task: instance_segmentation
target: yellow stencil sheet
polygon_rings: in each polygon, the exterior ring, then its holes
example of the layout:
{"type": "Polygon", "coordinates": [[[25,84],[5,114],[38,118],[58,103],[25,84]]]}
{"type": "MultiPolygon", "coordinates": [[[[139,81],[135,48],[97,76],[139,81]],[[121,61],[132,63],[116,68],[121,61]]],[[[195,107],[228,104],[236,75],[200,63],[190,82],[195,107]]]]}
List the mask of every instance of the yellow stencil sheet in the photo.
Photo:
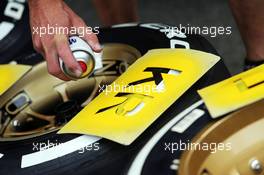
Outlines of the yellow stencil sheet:
{"type": "Polygon", "coordinates": [[[31,69],[31,66],[21,65],[17,65],[7,64],[5,65],[0,65],[0,95],[1,95],[7,90],[18,80],[28,71],[31,69]]]}
{"type": "Polygon", "coordinates": [[[123,74],[103,92],[97,97],[58,132],[61,133],[77,133],[100,136],[125,145],[129,145],[153,122],[174,102],[203,75],[214,65],[218,62],[219,57],[214,55],[199,51],[182,49],[159,49],[152,50],[142,57],[129,67],[127,71],[123,74]]]}
{"type": "Polygon", "coordinates": [[[241,73],[214,85],[210,86],[198,91],[198,92],[203,99],[212,117],[216,118],[223,115],[245,106],[257,101],[264,97],[264,64],[255,68],[245,72],[241,73]]]}

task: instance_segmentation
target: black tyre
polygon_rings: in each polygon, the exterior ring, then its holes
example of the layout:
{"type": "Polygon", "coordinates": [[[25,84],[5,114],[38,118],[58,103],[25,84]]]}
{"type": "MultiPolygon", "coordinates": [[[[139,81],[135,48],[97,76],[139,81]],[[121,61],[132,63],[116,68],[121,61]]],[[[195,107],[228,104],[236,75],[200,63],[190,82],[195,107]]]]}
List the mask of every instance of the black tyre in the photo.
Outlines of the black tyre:
{"type": "MultiPolygon", "coordinates": [[[[68,134],[58,135],[54,132],[37,137],[21,140],[0,142],[0,174],[17,174],[21,175],[40,174],[46,175],[63,174],[126,174],[134,158],[140,150],[156,132],[183,110],[200,99],[196,90],[226,78],[230,76],[223,62],[220,61],[211,69],[193,86],[178,100],[167,110],[163,113],[161,117],[157,120],[134,142],[130,146],[125,146],[103,139],[87,136],[68,134]],[[84,152],[80,148],[86,147],[84,152]],[[40,151],[41,145],[44,150],[40,151]],[[50,146],[51,142],[54,146],[50,146]],[[46,147],[48,144],[50,147],[46,147]]],[[[99,37],[101,43],[122,43],[130,45],[134,47],[140,51],[143,56],[149,49],[160,48],[178,48],[186,47],[216,54],[215,49],[202,37],[194,35],[186,36],[170,35],[162,30],[168,26],[160,24],[142,24],[136,25],[132,24],[124,26],[117,26],[110,28],[100,30],[99,37]]],[[[197,132],[200,128],[195,128],[190,136],[184,135],[180,136],[189,138],[197,132]]],[[[201,121],[203,126],[210,121],[201,121]]]]}
{"type": "Polygon", "coordinates": [[[0,63],[7,63],[11,61],[20,55],[32,50],[31,38],[31,34],[29,24],[29,16],[27,2],[26,0],[14,0],[12,1],[8,0],[1,0],[0,3],[0,53],[1,57],[0,59],[0,63]]]}

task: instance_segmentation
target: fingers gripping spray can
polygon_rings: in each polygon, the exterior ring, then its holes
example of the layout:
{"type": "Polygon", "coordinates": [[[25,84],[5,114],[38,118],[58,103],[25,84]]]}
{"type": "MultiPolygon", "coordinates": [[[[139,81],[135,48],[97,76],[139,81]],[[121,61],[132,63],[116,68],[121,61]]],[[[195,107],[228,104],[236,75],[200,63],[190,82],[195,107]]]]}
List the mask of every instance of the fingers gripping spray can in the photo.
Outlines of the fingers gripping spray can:
{"type": "Polygon", "coordinates": [[[71,50],[73,54],[74,59],[78,62],[82,70],[82,72],[81,76],[78,77],[68,68],[67,67],[61,59],[60,60],[60,66],[65,75],[71,79],[80,79],[86,77],[90,75],[96,70],[100,68],[102,68],[102,58],[101,60],[100,56],[96,55],[88,44],[88,43],[84,41],[84,40],[77,36],[72,36],[70,37],[69,38],[69,45],[71,50]]]}

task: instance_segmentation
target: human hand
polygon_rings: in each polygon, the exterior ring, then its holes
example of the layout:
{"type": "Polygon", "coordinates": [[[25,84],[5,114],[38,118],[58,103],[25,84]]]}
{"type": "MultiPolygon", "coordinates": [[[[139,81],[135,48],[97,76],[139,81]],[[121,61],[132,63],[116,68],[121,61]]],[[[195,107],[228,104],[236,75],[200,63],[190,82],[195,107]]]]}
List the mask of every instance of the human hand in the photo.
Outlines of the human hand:
{"type": "MultiPolygon", "coordinates": [[[[78,76],[82,75],[82,70],[77,62],[73,57],[73,55],[69,47],[68,40],[69,34],[61,33],[46,34],[42,36],[32,31],[32,39],[35,50],[42,54],[45,59],[46,59],[48,71],[51,74],[63,80],[67,81],[70,79],[61,71],[59,63],[59,59],[60,57],[67,67],[78,76]]],[[[73,27],[77,28],[80,27],[87,27],[84,21],[69,8],[66,3],[62,0],[29,0],[30,18],[31,31],[34,28],[47,27],[47,26],[55,28],[61,27],[66,28],[69,30],[73,27]]],[[[101,48],[97,38],[96,34],[92,33],[84,33],[83,38],[91,47],[95,52],[101,51],[101,48]]]]}

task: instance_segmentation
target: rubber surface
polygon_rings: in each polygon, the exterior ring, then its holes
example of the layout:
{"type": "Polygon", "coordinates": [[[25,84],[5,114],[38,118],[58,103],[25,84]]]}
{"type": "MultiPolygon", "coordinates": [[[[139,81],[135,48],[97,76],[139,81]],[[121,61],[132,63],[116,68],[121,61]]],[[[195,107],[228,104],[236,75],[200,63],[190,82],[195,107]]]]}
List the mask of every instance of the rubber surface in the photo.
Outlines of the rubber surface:
{"type": "MultiPolygon", "coordinates": [[[[81,135],[58,135],[55,133],[50,133],[43,136],[25,140],[12,142],[0,142],[0,155],[3,155],[0,159],[0,174],[9,174],[30,175],[41,174],[45,175],[64,174],[126,174],[136,155],[141,149],[155,133],[178,114],[200,99],[196,90],[227,78],[229,74],[223,62],[220,61],[211,69],[193,86],[178,100],[168,109],[134,142],[129,146],[123,146],[105,139],[101,139],[91,144],[92,150],[82,153],[78,150],[51,160],[31,166],[21,168],[21,165],[26,165],[22,160],[25,155],[38,152],[39,150],[34,149],[34,145],[44,143],[68,143],[74,139],[78,139],[81,135]],[[97,146],[100,148],[97,150],[97,146]]],[[[128,44],[136,48],[144,55],[149,49],[159,48],[184,47],[181,45],[172,44],[174,40],[181,41],[189,44],[190,48],[212,53],[216,54],[215,50],[205,39],[200,36],[194,35],[188,35],[184,38],[175,36],[169,38],[166,33],[160,30],[167,26],[159,24],[140,24],[135,26],[131,26],[108,28],[100,30],[99,39],[101,43],[123,43],[128,44]]],[[[169,173],[168,167],[173,157],[167,157],[167,153],[160,151],[159,144],[154,149],[144,165],[143,174],[157,174],[159,169],[169,173]],[[161,161],[163,163],[157,163],[161,161]]],[[[166,134],[165,140],[171,140],[175,141],[180,138],[189,139],[211,120],[206,119],[197,121],[194,127],[190,127],[188,131],[182,135],[171,136],[170,133],[166,134]]],[[[55,148],[46,148],[45,151],[49,151],[55,148]]],[[[40,160],[45,157],[34,157],[40,160]]],[[[48,157],[53,155],[44,155],[48,157]]],[[[63,150],[58,151],[63,153],[63,150]]]]}
{"type": "Polygon", "coordinates": [[[31,43],[31,35],[29,23],[29,19],[28,6],[26,0],[19,0],[21,1],[16,0],[12,1],[8,0],[0,0],[0,33],[1,31],[0,38],[0,63],[7,63],[11,61],[20,55],[28,53],[34,51],[31,43]]]}

